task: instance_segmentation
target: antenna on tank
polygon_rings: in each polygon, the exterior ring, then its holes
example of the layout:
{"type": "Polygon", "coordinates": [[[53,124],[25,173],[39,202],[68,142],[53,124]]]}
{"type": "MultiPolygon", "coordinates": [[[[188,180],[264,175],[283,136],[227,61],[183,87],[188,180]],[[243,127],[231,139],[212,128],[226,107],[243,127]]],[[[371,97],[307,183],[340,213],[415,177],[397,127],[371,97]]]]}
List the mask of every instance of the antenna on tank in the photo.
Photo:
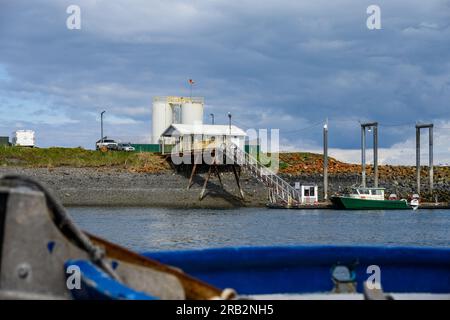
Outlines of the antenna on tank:
{"type": "Polygon", "coordinates": [[[188,82],[190,86],[190,100],[192,103],[192,95],[193,85],[196,83],[192,80],[194,79],[189,79],[188,82]]]}

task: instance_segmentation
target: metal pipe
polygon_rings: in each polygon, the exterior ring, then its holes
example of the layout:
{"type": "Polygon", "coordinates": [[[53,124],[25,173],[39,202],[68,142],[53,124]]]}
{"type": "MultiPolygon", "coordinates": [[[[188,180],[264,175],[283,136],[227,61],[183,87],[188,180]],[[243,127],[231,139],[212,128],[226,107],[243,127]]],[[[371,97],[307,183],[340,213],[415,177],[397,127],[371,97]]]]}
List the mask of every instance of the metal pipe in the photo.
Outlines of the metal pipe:
{"type": "Polygon", "coordinates": [[[214,114],[212,113],[211,112],[210,117],[211,115],[212,125],[216,124],[213,122],[215,122],[214,119],[214,114]]]}
{"type": "Polygon", "coordinates": [[[105,141],[104,140],[103,129],[103,114],[107,111],[102,111],[101,114],[101,142],[105,141]]]}
{"type": "Polygon", "coordinates": [[[378,187],[378,126],[377,124],[373,126],[373,148],[374,166],[374,186],[377,187],[378,187]]]}
{"type": "Polygon", "coordinates": [[[323,180],[324,187],[323,185],[324,191],[324,200],[328,200],[328,121],[327,119],[326,123],[323,128],[323,175],[324,181],[323,180]]]}
{"type": "Polygon", "coordinates": [[[420,127],[416,126],[416,174],[417,190],[417,194],[421,195],[420,194],[420,127]]]}
{"type": "Polygon", "coordinates": [[[430,188],[430,192],[433,193],[433,176],[434,172],[433,167],[433,124],[431,124],[429,128],[429,172],[430,188]]]}
{"type": "Polygon", "coordinates": [[[366,164],[366,160],[365,153],[366,149],[365,142],[365,126],[361,126],[361,155],[362,173],[362,186],[365,187],[366,187],[366,167],[365,169],[366,164]]]}
{"type": "Polygon", "coordinates": [[[429,128],[429,173],[430,191],[432,194],[434,185],[433,178],[434,169],[433,166],[433,124],[431,123],[429,124],[416,124],[416,164],[417,186],[417,193],[421,194],[420,193],[420,130],[423,128],[429,128]]]}
{"type": "Polygon", "coordinates": [[[378,122],[373,122],[369,123],[361,123],[361,152],[362,174],[362,186],[366,188],[366,131],[366,127],[370,133],[373,128],[373,154],[374,160],[373,158],[374,168],[374,181],[375,187],[378,187],[378,122]]]}

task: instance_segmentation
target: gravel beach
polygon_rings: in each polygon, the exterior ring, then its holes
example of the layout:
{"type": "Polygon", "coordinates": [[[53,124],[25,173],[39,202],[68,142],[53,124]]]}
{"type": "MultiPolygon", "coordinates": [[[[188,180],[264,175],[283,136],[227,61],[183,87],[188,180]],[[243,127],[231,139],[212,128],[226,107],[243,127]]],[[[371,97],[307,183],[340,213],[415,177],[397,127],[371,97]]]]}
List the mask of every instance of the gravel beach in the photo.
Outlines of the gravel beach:
{"type": "Polygon", "coordinates": [[[86,168],[56,168],[52,169],[40,168],[32,168],[9,167],[0,169],[0,175],[11,174],[22,174],[33,178],[39,181],[49,188],[62,202],[66,206],[145,206],[190,208],[194,207],[203,208],[225,208],[247,206],[265,206],[267,195],[265,188],[252,179],[243,176],[243,186],[246,197],[245,201],[241,201],[233,176],[227,173],[222,175],[225,191],[221,187],[217,177],[211,178],[208,184],[207,191],[203,200],[199,202],[199,197],[204,181],[201,176],[197,176],[191,188],[187,191],[188,178],[182,175],[171,172],[157,173],[134,173],[121,170],[86,168]]]}
{"type": "MultiPolygon", "coordinates": [[[[204,198],[200,202],[199,197],[204,181],[204,174],[197,175],[191,188],[187,191],[188,177],[184,174],[176,173],[170,170],[159,173],[136,173],[114,168],[81,168],[61,167],[48,169],[44,168],[0,167],[0,175],[11,174],[22,174],[36,179],[48,187],[62,202],[66,206],[143,206],[185,208],[219,208],[242,207],[258,207],[265,206],[267,202],[267,191],[263,185],[243,172],[241,180],[245,195],[245,201],[241,200],[233,175],[229,173],[222,173],[223,190],[216,176],[212,176],[208,183],[207,190],[204,198]]],[[[395,193],[402,197],[406,197],[414,192],[415,184],[413,177],[400,179],[392,176],[392,179],[380,179],[380,187],[387,187],[386,194],[395,193]]],[[[359,174],[345,173],[343,174],[333,174],[329,176],[329,188],[330,194],[341,191],[346,187],[354,184],[360,181],[359,174]]],[[[322,197],[322,176],[318,174],[286,175],[282,177],[291,182],[299,181],[306,184],[319,184],[319,193],[322,197]]],[[[450,202],[450,182],[445,180],[436,182],[435,187],[435,192],[440,202],[450,202]]],[[[428,191],[426,181],[425,177],[422,189],[425,196],[428,191]]],[[[369,186],[372,180],[368,177],[369,186]]]]}

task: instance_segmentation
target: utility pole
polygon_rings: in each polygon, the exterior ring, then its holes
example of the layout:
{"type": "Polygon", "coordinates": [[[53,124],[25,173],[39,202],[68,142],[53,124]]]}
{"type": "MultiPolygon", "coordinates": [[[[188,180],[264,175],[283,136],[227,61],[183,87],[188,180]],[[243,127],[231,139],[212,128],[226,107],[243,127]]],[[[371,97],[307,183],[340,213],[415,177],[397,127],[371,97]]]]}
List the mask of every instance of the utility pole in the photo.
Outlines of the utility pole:
{"type": "Polygon", "coordinates": [[[433,167],[433,129],[434,125],[431,123],[427,124],[416,124],[416,172],[417,188],[417,192],[420,196],[420,133],[421,128],[429,128],[429,174],[430,192],[433,193],[434,182],[433,181],[433,176],[434,172],[433,167]]]}
{"type": "Polygon", "coordinates": [[[323,127],[323,171],[324,199],[325,201],[328,200],[328,119],[327,119],[325,124],[323,127]]]}
{"type": "Polygon", "coordinates": [[[105,141],[104,140],[103,129],[103,114],[107,111],[102,111],[101,114],[101,142],[105,141]]]}
{"type": "Polygon", "coordinates": [[[370,123],[361,123],[361,151],[362,173],[362,186],[366,188],[366,128],[370,130],[373,129],[373,149],[374,171],[374,183],[375,187],[378,187],[378,128],[378,122],[374,122],[370,123]]]}

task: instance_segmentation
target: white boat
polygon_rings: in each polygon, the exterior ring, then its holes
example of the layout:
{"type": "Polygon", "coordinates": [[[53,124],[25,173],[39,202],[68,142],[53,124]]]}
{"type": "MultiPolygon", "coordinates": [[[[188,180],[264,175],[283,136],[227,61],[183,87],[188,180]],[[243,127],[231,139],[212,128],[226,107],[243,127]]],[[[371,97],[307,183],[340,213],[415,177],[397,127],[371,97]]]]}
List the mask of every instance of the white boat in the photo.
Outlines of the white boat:
{"type": "Polygon", "coordinates": [[[419,202],[420,196],[417,194],[413,194],[412,198],[410,202],[410,206],[411,206],[413,210],[417,210],[419,207],[419,202]]]}

